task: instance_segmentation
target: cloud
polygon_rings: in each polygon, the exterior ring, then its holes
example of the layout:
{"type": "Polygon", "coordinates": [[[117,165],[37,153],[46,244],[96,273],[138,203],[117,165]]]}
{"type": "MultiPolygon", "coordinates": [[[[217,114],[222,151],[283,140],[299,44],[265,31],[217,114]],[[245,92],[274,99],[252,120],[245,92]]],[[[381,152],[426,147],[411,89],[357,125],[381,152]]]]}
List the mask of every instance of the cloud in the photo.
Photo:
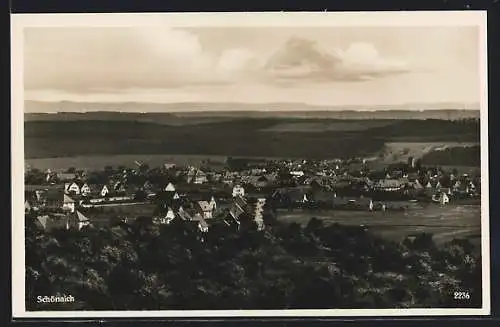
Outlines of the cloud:
{"type": "Polygon", "coordinates": [[[227,48],[218,53],[210,52],[204,47],[196,34],[183,30],[168,28],[160,30],[144,28],[138,31],[137,35],[144,46],[145,51],[150,51],[166,70],[163,79],[176,82],[180,85],[199,85],[207,84],[211,85],[232,83],[252,77],[261,67],[258,57],[251,50],[241,47],[227,48]]]}
{"type": "Polygon", "coordinates": [[[105,28],[31,29],[26,39],[25,86],[30,89],[64,89],[74,92],[85,92],[102,89],[153,88],[174,88],[189,85],[228,83],[242,77],[251,70],[256,70],[258,66],[255,55],[249,49],[239,48],[228,48],[219,53],[212,53],[205,48],[196,34],[183,30],[166,27],[145,27],[141,28],[105,28]]]}
{"type": "Polygon", "coordinates": [[[236,48],[234,49],[230,49],[223,52],[218,60],[217,68],[222,71],[229,72],[235,72],[256,69],[258,65],[258,61],[255,55],[250,51],[246,49],[242,48],[236,48]]]}
{"type": "Polygon", "coordinates": [[[353,71],[362,73],[363,71],[369,74],[384,74],[388,75],[394,73],[408,72],[409,70],[408,63],[394,58],[382,58],[375,47],[368,43],[353,43],[344,51],[338,49],[337,53],[342,59],[343,67],[353,70],[353,71]]]}
{"type": "Polygon", "coordinates": [[[372,44],[366,43],[353,43],[346,49],[336,49],[333,51],[327,51],[315,42],[307,39],[300,39],[295,37],[288,40],[274,55],[270,57],[265,66],[266,70],[273,78],[299,81],[304,80],[323,82],[328,81],[359,81],[375,79],[397,74],[405,73],[410,71],[407,63],[403,61],[390,58],[382,58],[377,50],[372,44]]]}
{"type": "Polygon", "coordinates": [[[409,71],[406,63],[390,58],[383,58],[372,44],[356,42],[345,49],[326,51],[323,46],[309,39],[292,37],[272,56],[264,55],[244,46],[223,47],[218,51],[210,51],[197,34],[186,30],[155,26],[139,28],[103,28],[33,29],[27,33],[25,64],[25,84],[28,89],[58,89],[82,93],[103,90],[145,88],[153,89],[186,87],[190,85],[215,85],[257,83],[264,83],[282,86],[300,82],[356,81],[380,78],[409,71]]]}
{"type": "MultiPolygon", "coordinates": [[[[163,67],[171,75],[176,78],[195,78],[201,74],[206,74],[212,67],[214,59],[205,53],[203,48],[197,36],[186,31],[169,28],[157,29],[159,28],[142,28],[134,32],[135,36],[133,40],[141,46],[145,55],[153,57],[156,64],[161,64],[160,69],[163,67]]],[[[170,76],[163,76],[167,79],[170,76]]]]}

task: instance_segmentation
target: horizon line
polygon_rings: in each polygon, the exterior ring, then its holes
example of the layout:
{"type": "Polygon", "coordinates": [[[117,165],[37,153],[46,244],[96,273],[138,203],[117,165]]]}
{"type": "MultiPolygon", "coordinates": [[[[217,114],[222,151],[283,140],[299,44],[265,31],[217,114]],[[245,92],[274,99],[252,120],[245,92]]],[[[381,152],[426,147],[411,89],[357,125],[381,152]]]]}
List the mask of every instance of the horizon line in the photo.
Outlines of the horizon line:
{"type": "Polygon", "coordinates": [[[363,113],[390,112],[415,112],[450,111],[458,112],[456,111],[480,112],[481,109],[476,109],[377,109],[373,110],[363,109],[328,110],[267,110],[263,109],[249,110],[187,110],[183,111],[179,110],[175,111],[132,111],[110,110],[71,111],[36,111],[24,112],[24,114],[74,114],[97,113],[113,113],[136,114],[155,114],[170,113],[174,114],[183,113],[250,113],[254,112],[269,113],[331,113],[354,112],[363,113]]]}

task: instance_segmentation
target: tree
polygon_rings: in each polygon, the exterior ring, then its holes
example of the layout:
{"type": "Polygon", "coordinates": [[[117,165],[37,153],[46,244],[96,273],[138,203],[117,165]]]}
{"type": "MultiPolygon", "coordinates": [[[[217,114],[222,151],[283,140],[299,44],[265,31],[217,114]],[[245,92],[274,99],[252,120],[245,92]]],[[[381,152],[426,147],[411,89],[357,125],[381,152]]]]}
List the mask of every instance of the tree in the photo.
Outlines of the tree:
{"type": "Polygon", "coordinates": [[[314,217],[310,219],[305,229],[307,233],[315,233],[323,229],[324,226],[323,221],[314,217]]]}
{"type": "Polygon", "coordinates": [[[134,198],[137,201],[145,201],[147,199],[147,195],[144,190],[139,190],[135,193],[134,198]]]}
{"type": "Polygon", "coordinates": [[[112,166],[108,165],[107,164],[104,168],[104,171],[105,175],[109,176],[113,174],[114,172],[114,168],[112,166]]]}
{"type": "MultiPolygon", "coordinates": [[[[168,225],[155,225],[150,217],[140,217],[130,224],[122,222],[104,229],[97,228],[79,231],[55,230],[43,230],[38,227],[36,216],[27,214],[26,219],[26,302],[29,309],[45,309],[32,301],[37,295],[69,293],[80,300],[79,307],[88,310],[224,309],[347,308],[442,307],[456,305],[450,297],[449,288],[468,290],[472,297],[464,306],[479,306],[481,299],[481,257],[469,241],[455,240],[442,247],[435,245],[430,234],[421,234],[413,240],[407,239],[401,243],[388,241],[361,228],[336,224],[328,225],[313,217],[304,228],[301,224],[289,224],[278,220],[262,233],[250,227],[232,231],[224,225],[214,224],[202,238],[195,222],[176,219],[168,225]]],[[[110,215],[110,219],[118,219],[117,215],[110,215]]]]}

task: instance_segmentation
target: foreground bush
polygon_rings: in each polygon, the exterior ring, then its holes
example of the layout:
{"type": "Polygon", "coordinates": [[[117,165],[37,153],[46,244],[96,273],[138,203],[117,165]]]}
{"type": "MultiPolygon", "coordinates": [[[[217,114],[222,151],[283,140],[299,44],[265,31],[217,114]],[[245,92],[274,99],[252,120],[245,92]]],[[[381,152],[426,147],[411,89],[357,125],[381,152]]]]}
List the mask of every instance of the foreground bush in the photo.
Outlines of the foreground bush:
{"type": "Polygon", "coordinates": [[[396,243],[382,239],[361,228],[336,225],[324,226],[321,221],[313,218],[306,227],[295,224],[287,225],[275,222],[263,233],[250,228],[236,232],[224,225],[214,227],[202,238],[195,227],[184,223],[177,223],[167,226],[156,226],[145,220],[139,220],[130,225],[122,224],[106,230],[90,229],[79,231],[62,231],[43,232],[28,221],[26,235],[26,279],[27,285],[26,304],[28,310],[123,310],[212,309],[363,308],[445,307],[481,307],[481,261],[477,251],[468,241],[458,240],[437,248],[430,235],[423,234],[414,239],[396,243]],[[54,295],[58,294],[72,295],[77,301],[71,304],[37,304],[35,300],[38,295],[54,295]],[[470,300],[455,300],[453,296],[456,291],[468,292],[470,300]]]}

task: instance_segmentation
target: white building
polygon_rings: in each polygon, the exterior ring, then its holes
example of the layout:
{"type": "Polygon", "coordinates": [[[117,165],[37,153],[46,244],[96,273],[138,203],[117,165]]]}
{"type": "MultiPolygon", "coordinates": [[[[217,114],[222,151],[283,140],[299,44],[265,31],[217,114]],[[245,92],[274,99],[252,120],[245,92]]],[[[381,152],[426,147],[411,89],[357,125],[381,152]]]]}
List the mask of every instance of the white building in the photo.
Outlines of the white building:
{"type": "Polygon", "coordinates": [[[302,171],[291,171],[290,174],[291,175],[295,177],[300,177],[304,176],[304,172],[302,171]]]}
{"type": "Polygon", "coordinates": [[[104,185],[101,190],[100,193],[101,196],[104,197],[109,193],[109,190],[106,185],[104,185]]]}
{"type": "Polygon", "coordinates": [[[75,201],[67,195],[65,193],[64,195],[62,208],[71,212],[71,213],[75,212],[75,201]]]}
{"type": "Polygon", "coordinates": [[[176,190],[174,185],[171,183],[167,183],[169,184],[165,187],[165,191],[168,192],[175,192],[175,190],[176,190]]]}
{"type": "Polygon", "coordinates": [[[242,198],[245,194],[245,191],[243,187],[240,185],[235,185],[237,186],[233,187],[232,194],[233,197],[242,196],[242,198]]]}
{"type": "Polygon", "coordinates": [[[88,184],[86,183],[83,185],[82,186],[80,190],[80,193],[84,196],[86,196],[90,194],[91,192],[91,190],[88,184]]]}
{"type": "Polygon", "coordinates": [[[81,191],[79,185],[75,182],[71,183],[66,183],[65,186],[65,193],[70,194],[72,194],[79,195],[81,191]]]}

